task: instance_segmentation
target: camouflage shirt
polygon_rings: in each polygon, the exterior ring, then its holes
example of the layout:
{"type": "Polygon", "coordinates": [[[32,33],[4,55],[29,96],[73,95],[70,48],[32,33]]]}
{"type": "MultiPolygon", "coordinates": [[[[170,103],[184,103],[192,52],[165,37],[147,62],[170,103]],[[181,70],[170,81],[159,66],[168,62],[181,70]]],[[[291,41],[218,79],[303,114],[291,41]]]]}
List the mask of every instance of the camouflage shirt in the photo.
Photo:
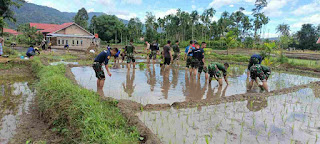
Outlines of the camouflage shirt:
{"type": "Polygon", "coordinates": [[[131,45],[126,46],[125,50],[127,54],[133,54],[135,47],[134,46],[130,44],[131,45]]]}
{"type": "Polygon", "coordinates": [[[175,43],[172,47],[174,52],[177,53],[181,52],[180,51],[179,46],[176,44],[175,43]]]}

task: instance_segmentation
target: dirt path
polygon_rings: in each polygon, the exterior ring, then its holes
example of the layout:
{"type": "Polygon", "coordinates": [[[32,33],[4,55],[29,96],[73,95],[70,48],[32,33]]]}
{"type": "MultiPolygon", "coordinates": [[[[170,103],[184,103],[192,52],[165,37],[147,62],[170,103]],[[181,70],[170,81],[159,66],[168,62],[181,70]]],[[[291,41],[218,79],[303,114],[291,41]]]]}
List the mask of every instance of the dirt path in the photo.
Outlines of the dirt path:
{"type": "Polygon", "coordinates": [[[5,137],[0,137],[0,144],[4,143],[8,143],[17,144],[30,142],[33,143],[41,142],[48,143],[60,143],[63,139],[58,135],[54,132],[52,132],[48,124],[45,123],[43,119],[40,118],[39,109],[35,103],[34,94],[34,90],[28,86],[32,86],[35,78],[30,67],[30,61],[14,60],[10,60],[7,64],[13,66],[8,69],[4,69],[0,70],[0,84],[2,84],[2,87],[10,86],[10,89],[1,89],[0,91],[5,94],[0,103],[3,102],[5,106],[8,102],[16,107],[12,110],[8,108],[1,117],[1,110],[0,113],[0,118],[4,119],[0,123],[0,130],[3,130],[5,137]]]}
{"type": "Polygon", "coordinates": [[[20,123],[13,138],[9,141],[9,144],[26,143],[28,142],[33,143],[45,143],[49,144],[54,143],[61,143],[63,139],[63,138],[58,135],[52,131],[48,125],[40,118],[38,109],[37,105],[33,104],[32,104],[29,109],[29,113],[25,114],[23,114],[20,118],[20,123]]]}

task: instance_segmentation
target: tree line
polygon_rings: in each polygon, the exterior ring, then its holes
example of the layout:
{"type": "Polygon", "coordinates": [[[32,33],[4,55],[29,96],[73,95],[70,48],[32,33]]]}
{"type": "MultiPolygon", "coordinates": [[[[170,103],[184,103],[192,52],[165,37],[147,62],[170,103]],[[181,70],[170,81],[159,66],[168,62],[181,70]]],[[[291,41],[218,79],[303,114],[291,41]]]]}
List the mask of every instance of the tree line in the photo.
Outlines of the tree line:
{"type": "MultiPolygon", "coordinates": [[[[184,42],[191,40],[206,41],[211,48],[226,49],[238,47],[245,48],[263,48],[264,44],[269,41],[261,38],[264,32],[263,28],[268,24],[270,20],[262,10],[268,5],[267,0],[256,0],[255,7],[251,10],[252,14],[247,16],[245,13],[245,9],[240,7],[237,11],[230,13],[225,10],[217,20],[213,20],[213,18],[216,14],[216,10],[213,8],[206,9],[201,13],[195,10],[190,13],[177,8],[176,13],[167,15],[162,18],[158,18],[151,12],[147,12],[146,15],[145,24],[143,24],[139,18],[131,18],[126,25],[120,19],[113,15],[109,15],[93,16],[90,21],[88,14],[85,8],[80,9],[74,18],[73,17],[74,22],[93,33],[98,33],[101,40],[111,43],[125,43],[131,39],[138,43],[142,43],[139,38],[149,41],[157,40],[162,43],[169,39],[184,42]]],[[[280,35],[279,44],[283,48],[293,47],[301,49],[319,50],[319,46],[316,42],[320,34],[320,26],[315,26],[311,24],[304,24],[299,32],[290,34],[290,26],[287,24],[280,24],[276,29],[280,35]]],[[[14,22],[15,21],[14,14],[10,9],[11,6],[19,7],[25,0],[20,0],[16,1],[12,0],[0,0],[1,5],[0,10],[0,28],[2,29],[5,25],[4,19],[8,19],[14,22]]],[[[30,36],[30,31],[35,31],[23,28],[23,32],[30,36]]]]}

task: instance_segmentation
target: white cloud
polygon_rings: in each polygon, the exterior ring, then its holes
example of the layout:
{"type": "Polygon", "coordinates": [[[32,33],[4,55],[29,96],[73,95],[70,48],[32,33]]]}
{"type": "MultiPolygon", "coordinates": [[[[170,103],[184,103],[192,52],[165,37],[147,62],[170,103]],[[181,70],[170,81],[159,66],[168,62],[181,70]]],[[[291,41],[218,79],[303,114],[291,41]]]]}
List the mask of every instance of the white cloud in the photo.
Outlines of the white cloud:
{"type": "Polygon", "coordinates": [[[109,7],[107,8],[111,8],[115,7],[115,2],[112,0],[92,0],[92,1],[96,2],[95,1],[99,2],[99,3],[104,5],[107,6],[109,7]]]}
{"type": "Polygon", "coordinates": [[[308,17],[305,17],[299,20],[300,21],[291,25],[292,28],[299,28],[304,24],[313,24],[317,25],[320,24],[320,14],[315,14],[308,17]]]}
{"type": "Polygon", "coordinates": [[[213,21],[218,21],[220,19],[218,17],[214,15],[210,20],[213,21]]]}
{"type": "Polygon", "coordinates": [[[237,3],[243,2],[251,4],[254,4],[256,0],[213,0],[209,5],[209,7],[213,7],[217,9],[218,9],[224,6],[234,7],[234,5],[239,4],[237,3]]]}
{"type": "Polygon", "coordinates": [[[250,11],[244,10],[245,11],[241,11],[246,15],[251,15],[253,13],[250,11]]]}
{"type": "Polygon", "coordinates": [[[240,1],[241,0],[213,0],[209,5],[209,7],[220,8],[224,6],[234,4],[240,1]]]}
{"type": "Polygon", "coordinates": [[[255,0],[243,0],[248,3],[253,3],[253,4],[257,1],[255,0]]]}
{"type": "Polygon", "coordinates": [[[89,8],[91,9],[88,9],[89,14],[90,12],[94,12],[96,10],[93,8],[89,8]]]}
{"type": "Polygon", "coordinates": [[[267,8],[266,6],[263,10],[266,14],[267,16],[274,17],[278,17],[283,15],[283,11],[281,9],[287,5],[288,3],[289,2],[293,0],[272,0],[268,1],[268,3],[267,8]]]}
{"type": "Polygon", "coordinates": [[[134,13],[131,13],[127,15],[120,14],[116,15],[117,17],[122,19],[129,20],[132,18],[136,18],[138,16],[134,13]]]}
{"type": "Polygon", "coordinates": [[[166,15],[175,14],[177,13],[177,9],[170,9],[166,11],[155,11],[154,14],[157,20],[159,17],[161,18],[164,18],[166,15]]]}
{"type": "Polygon", "coordinates": [[[295,15],[304,15],[311,14],[315,13],[320,12],[320,1],[315,1],[309,4],[304,5],[298,8],[292,12],[295,15]]]}
{"type": "Polygon", "coordinates": [[[196,8],[196,6],[194,5],[192,5],[192,9],[195,10],[196,8]]]}
{"type": "Polygon", "coordinates": [[[274,38],[279,36],[279,34],[275,33],[265,33],[264,36],[264,38],[274,38]]]}
{"type": "Polygon", "coordinates": [[[142,0],[121,0],[122,3],[127,4],[131,4],[140,5],[142,2],[142,0]]]}

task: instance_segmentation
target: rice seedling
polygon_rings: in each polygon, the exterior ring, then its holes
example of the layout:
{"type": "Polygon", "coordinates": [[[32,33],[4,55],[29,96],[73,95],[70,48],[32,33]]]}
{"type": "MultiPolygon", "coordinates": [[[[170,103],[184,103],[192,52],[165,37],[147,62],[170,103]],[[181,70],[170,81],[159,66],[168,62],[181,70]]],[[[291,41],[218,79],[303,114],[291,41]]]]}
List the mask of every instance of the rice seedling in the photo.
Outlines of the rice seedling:
{"type": "Polygon", "coordinates": [[[206,144],[209,144],[209,141],[208,136],[205,136],[205,138],[206,144]]]}
{"type": "Polygon", "coordinates": [[[228,132],[226,132],[226,134],[224,144],[227,144],[228,136],[228,132]]]}

